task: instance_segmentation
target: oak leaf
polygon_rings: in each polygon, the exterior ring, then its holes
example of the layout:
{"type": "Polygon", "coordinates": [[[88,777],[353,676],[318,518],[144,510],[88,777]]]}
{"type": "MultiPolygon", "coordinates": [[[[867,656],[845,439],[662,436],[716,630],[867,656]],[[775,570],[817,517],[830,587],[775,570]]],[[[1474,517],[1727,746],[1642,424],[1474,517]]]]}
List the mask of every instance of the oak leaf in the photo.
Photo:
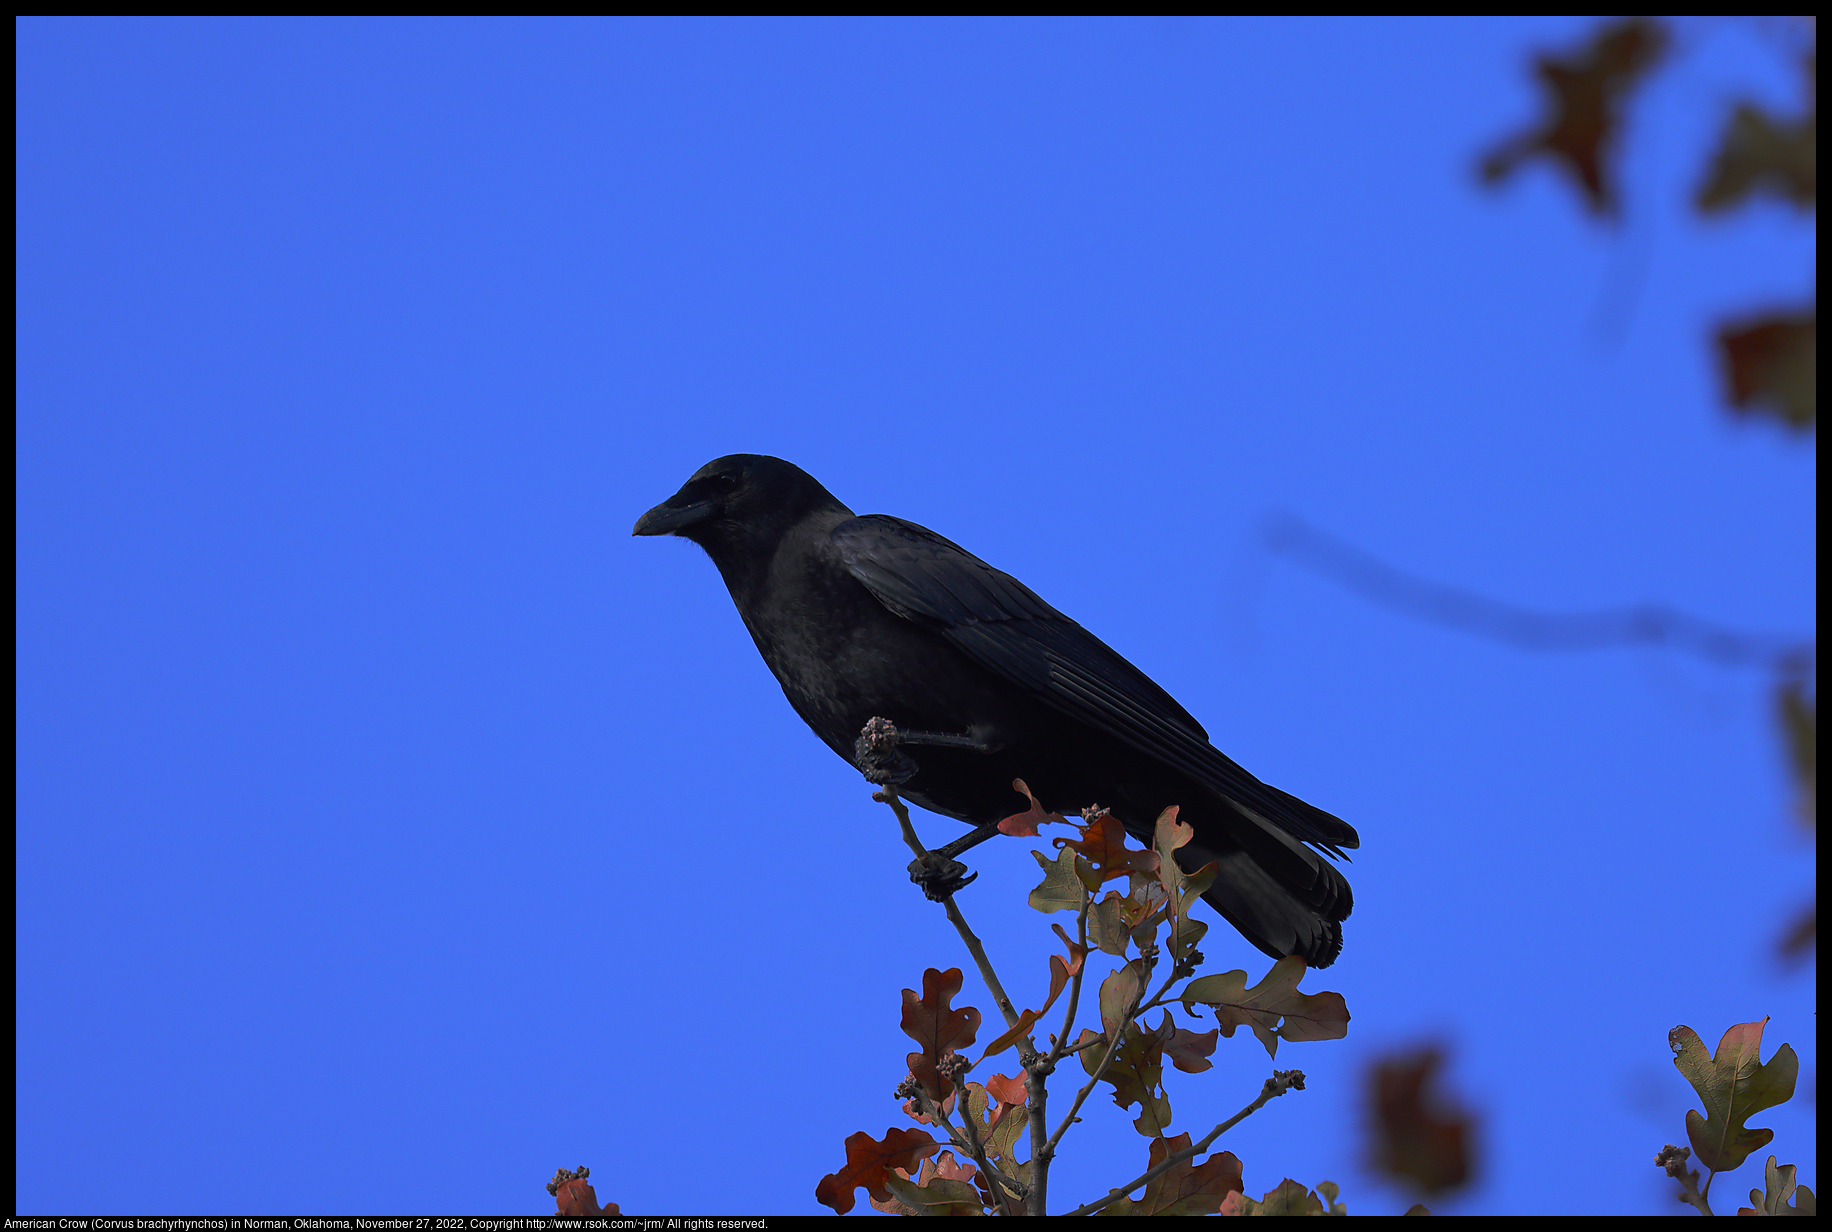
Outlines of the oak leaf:
{"type": "Polygon", "coordinates": [[[1747,1117],[1789,1101],[1794,1093],[1798,1072],[1798,1058],[1785,1042],[1765,1065],[1758,1056],[1767,1016],[1762,1021],[1735,1025],[1724,1033],[1714,1057],[1697,1034],[1682,1024],[1668,1033],[1675,1065],[1703,1100],[1706,1116],[1689,1109],[1685,1122],[1697,1162],[1714,1172],[1733,1170],[1773,1138],[1773,1130],[1747,1127],[1747,1117]]]}
{"type": "Polygon", "coordinates": [[[1061,847],[1079,852],[1092,864],[1099,875],[1099,880],[1087,886],[1091,890],[1097,888],[1099,884],[1138,872],[1155,873],[1158,865],[1157,853],[1127,846],[1127,835],[1122,823],[1109,812],[1103,811],[1082,826],[1080,837],[1053,840],[1061,847]]]}
{"type": "Polygon", "coordinates": [[[1816,1198],[1811,1188],[1797,1183],[1796,1164],[1778,1166],[1777,1157],[1770,1155],[1765,1166],[1765,1189],[1751,1189],[1750,1194],[1751,1207],[1738,1209],[1738,1216],[1816,1216],[1816,1198]]]}
{"type": "Polygon", "coordinates": [[[1066,910],[1079,910],[1086,894],[1079,867],[1088,863],[1073,850],[1064,849],[1053,859],[1045,857],[1042,852],[1034,850],[1030,853],[1044,871],[1045,879],[1030,891],[1027,901],[1032,908],[1045,913],[1066,910]]]}
{"type": "Polygon", "coordinates": [[[1450,1105],[1437,1088],[1436,1077],[1445,1059],[1441,1050],[1426,1047],[1414,1053],[1388,1058],[1374,1066],[1369,1078],[1376,1169],[1410,1182],[1432,1194],[1462,1186],[1470,1178],[1474,1122],[1468,1114],[1450,1105]]]}
{"type": "Polygon", "coordinates": [[[1527,161],[1543,157],[1575,179],[1593,213],[1612,217],[1618,209],[1612,158],[1620,138],[1622,106],[1629,92],[1659,59],[1669,42],[1665,28],[1650,18],[1635,17],[1603,27],[1587,47],[1566,58],[1544,53],[1535,58],[1534,71],[1544,94],[1545,115],[1538,124],[1501,145],[1484,158],[1479,173],[1490,184],[1506,178],[1527,161]]]}
{"type": "Polygon", "coordinates": [[[817,1185],[815,1197],[841,1215],[848,1213],[856,1203],[855,1190],[863,1187],[873,1200],[888,1201],[892,1194],[886,1183],[893,1178],[907,1180],[910,1168],[939,1149],[939,1145],[926,1131],[891,1128],[882,1140],[875,1140],[862,1130],[845,1139],[846,1163],[838,1173],[826,1175],[817,1185]]]}
{"type": "Polygon", "coordinates": [[[940,1073],[937,1063],[949,1053],[962,1051],[973,1043],[981,1020],[981,1011],[968,1005],[955,1010],[948,1002],[962,987],[963,975],[959,967],[943,972],[929,967],[923,974],[923,993],[919,999],[912,989],[903,989],[902,1031],[923,1047],[921,1052],[908,1054],[909,1074],[927,1088],[936,1100],[945,1100],[954,1089],[952,1082],[940,1073]]]}
{"type": "Polygon", "coordinates": [[[1302,994],[1296,988],[1307,968],[1302,958],[1291,956],[1280,959],[1257,985],[1246,988],[1247,973],[1241,970],[1201,977],[1186,984],[1180,999],[1191,1012],[1196,1004],[1208,1005],[1214,1010],[1221,1034],[1231,1038],[1239,1025],[1248,1025],[1274,1058],[1279,1038],[1292,1042],[1344,1038],[1350,1017],[1340,993],[1302,994]]]}
{"type": "Polygon", "coordinates": [[[1767,411],[1792,430],[1804,431],[1813,426],[1816,418],[1816,310],[1791,313],[1779,313],[1729,324],[1719,330],[1716,341],[1722,357],[1729,403],[1742,414],[1767,411]]]}
{"type": "Polygon", "coordinates": [[[1007,816],[998,822],[998,828],[1002,833],[1012,836],[1038,836],[1038,825],[1055,823],[1066,824],[1066,819],[1059,814],[1050,812],[1044,809],[1022,779],[1014,779],[1012,786],[1031,803],[1027,812],[1007,816]]]}
{"type": "MultiPolygon", "coordinates": [[[[1102,1216],[1187,1216],[1207,1215],[1219,1212],[1230,1195],[1241,1190],[1242,1163],[1233,1153],[1225,1151],[1211,1156],[1199,1165],[1185,1160],[1146,1184],[1138,1199],[1122,1198],[1100,1210],[1102,1216]]],[[[1148,1147],[1148,1168],[1154,1168],[1172,1155],[1189,1149],[1192,1139],[1187,1132],[1171,1138],[1155,1138],[1148,1147]]]]}

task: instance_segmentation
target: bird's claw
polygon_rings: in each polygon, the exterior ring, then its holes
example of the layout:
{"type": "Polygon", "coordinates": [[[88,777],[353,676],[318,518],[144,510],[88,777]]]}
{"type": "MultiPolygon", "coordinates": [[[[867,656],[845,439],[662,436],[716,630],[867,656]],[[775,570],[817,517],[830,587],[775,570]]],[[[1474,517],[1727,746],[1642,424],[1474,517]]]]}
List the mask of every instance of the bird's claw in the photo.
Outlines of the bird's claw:
{"type": "Polygon", "coordinates": [[[954,894],[977,878],[977,872],[969,872],[965,864],[931,851],[910,862],[908,867],[911,881],[922,888],[928,900],[940,902],[954,894]]]}
{"type": "Polygon", "coordinates": [[[857,758],[856,763],[867,781],[879,786],[898,786],[912,778],[919,768],[913,759],[904,754],[893,751],[888,757],[881,755],[857,758]]]}
{"type": "Polygon", "coordinates": [[[855,740],[855,763],[867,781],[880,786],[897,786],[913,777],[919,768],[914,760],[898,750],[899,732],[889,720],[873,717],[855,740]]]}

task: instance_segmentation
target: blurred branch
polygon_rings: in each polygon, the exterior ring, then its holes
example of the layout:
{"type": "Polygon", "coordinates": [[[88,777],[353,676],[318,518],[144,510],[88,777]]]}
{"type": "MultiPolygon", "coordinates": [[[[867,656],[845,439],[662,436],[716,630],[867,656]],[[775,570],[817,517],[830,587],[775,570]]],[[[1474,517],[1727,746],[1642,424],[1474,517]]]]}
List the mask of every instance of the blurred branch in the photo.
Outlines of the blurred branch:
{"type": "Polygon", "coordinates": [[[1789,677],[1803,677],[1815,669],[1814,643],[1724,628],[1663,605],[1650,604],[1586,613],[1560,614],[1537,612],[1408,574],[1287,513],[1269,516],[1263,534],[1268,547],[1380,605],[1431,622],[1457,628],[1525,649],[1544,651],[1581,651],[1633,645],[1665,645],[1729,666],[1763,666],[1789,677]]]}

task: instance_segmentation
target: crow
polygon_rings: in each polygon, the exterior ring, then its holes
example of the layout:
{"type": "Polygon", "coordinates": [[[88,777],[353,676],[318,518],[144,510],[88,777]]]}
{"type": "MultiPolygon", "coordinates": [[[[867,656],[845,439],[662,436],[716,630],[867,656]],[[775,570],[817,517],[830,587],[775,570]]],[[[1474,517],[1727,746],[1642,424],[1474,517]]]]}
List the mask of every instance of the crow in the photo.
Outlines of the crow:
{"type": "Polygon", "coordinates": [[[904,760],[897,791],[925,809],[984,828],[1023,807],[1012,781],[1023,778],[1045,810],[1072,814],[1098,803],[1148,844],[1158,813],[1173,803],[1195,836],[1177,855],[1188,872],[1215,861],[1219,873],[1204,898],[1250,942],[1272,957],[1297,955],[1316,968],[1336,960],[1353,899],[1346,879],[1325,857],[1359,846],[1357,831],[1338,818],[1258,780],[1211,745],[1203,726],[1143,672],[1021,583],[923,526],[886,515],[857,516],[804,470],[774,457],[739,454],[712,460],[635,523],[634,536],[675,534],[701,545],[718,569],[745,624],[792,707],[822,741],[850,763],[862,765],[858,737],[870,719],[888,719],[921,756],[904,760]]]}

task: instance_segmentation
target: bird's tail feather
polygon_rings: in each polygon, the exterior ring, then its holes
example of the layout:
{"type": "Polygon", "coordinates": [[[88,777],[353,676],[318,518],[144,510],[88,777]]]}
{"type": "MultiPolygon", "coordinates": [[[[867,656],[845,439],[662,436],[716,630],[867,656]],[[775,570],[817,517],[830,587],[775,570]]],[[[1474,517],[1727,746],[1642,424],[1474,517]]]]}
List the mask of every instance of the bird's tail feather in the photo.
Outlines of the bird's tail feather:
{"type": "Polygon", "coordinates": [[[1216,851],[1191,842],[1178,851],[1179,862],[1191,873],[1212,861],[1218,864],[1217,877],[1203,898],[1252,943],[1270,956],[1300,955],[1311,967],[1327,967],[1339,956],[1343,943],[1341,923],[1352,903],[1346,879],[1326,861],[1318,859],[1318,882],[1302,897],[1268,872],[1254,856],[1245,850],[1216,851]]]}

